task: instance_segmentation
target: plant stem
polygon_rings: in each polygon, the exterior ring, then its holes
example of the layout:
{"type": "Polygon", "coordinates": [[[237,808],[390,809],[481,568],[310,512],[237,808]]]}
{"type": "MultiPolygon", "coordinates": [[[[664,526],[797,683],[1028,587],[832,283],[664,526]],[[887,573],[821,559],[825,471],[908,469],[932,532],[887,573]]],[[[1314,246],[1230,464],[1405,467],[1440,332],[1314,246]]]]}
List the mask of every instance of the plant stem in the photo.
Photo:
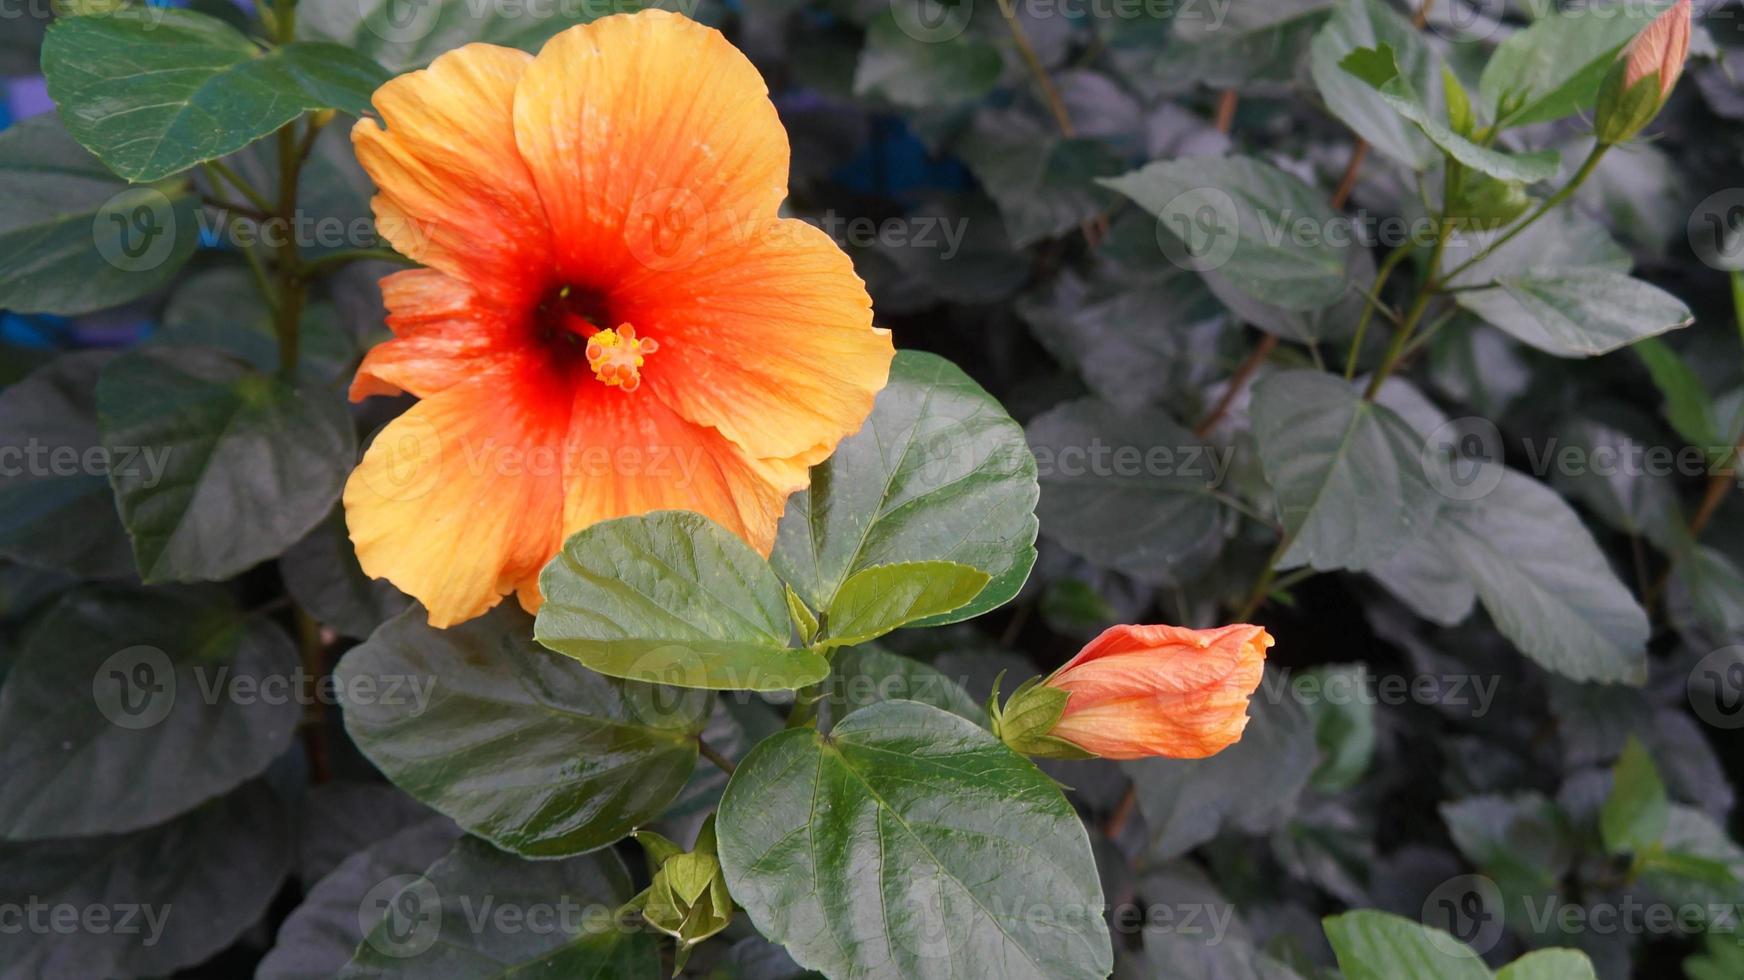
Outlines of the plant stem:
{"type": "MultiPolygon", "coordinates": [[[[328,782],[331,776],[326,742],[325,715],[320,698],[310,698],[302,720],[303,737],[310,768],[310,781],[319,784],[328,782]]],[[[307,683],[313,688],[319,684],[326,670],[326,649],[321,637],[320,626],[310,614],[300,606],[293,606],[293,615],[298,636],[301,667],[307,683]]]]}
{"type": "Polygon", "coordinates": [[[1194,435],[1202,436],[1209,432],[1227,412],[1235,398],[1246,385],[1248,381],[1269,356],[1279,343],[1278,335],[1267,333],[1237,369],[1214,407],[1194,426],[1194,435]]]}
{"type": "MultiPolygon", "coordinates": [[[[1343,375],[1347,380],[1353,378],[1366,332],[1375,312],[1375,301],[1366,305],[1357,325],[1343,375]]],[[[1409,253],[1409,243],[1405,242],[1396,248],[1386,256],[1378,270],[1372,293],[1374,300],[1378,302],[1383,287],[1393,272],[1409,253]]]]}
{"type": "Polygon", "coordinates": [[[311,278],[329,272],[335,267],[354,261],[376,260],[395,262],[410,266],[417,264],[413,260],[389,248],[360,248],[333,252],[314,258],[304,264],[303,271],[306,278],[311,278]]]}
{"type": "MultiPolygon", "coordinates": [[[[1016,13],[1013,0],[999,0],[1000,11],[1014,44],[1031,75],[1060,131],[1067,138],[1076,138],[1076,129],[1064,100],[1035,49],[1016,13]]],[[[1082,222],[1080,229],[1088,245],[1095,249],[1108,233],[1108,220],[1104,214],[1082,222]]]]}
{"type": "Polygon", "coordinates": [[[733,761],[707,743],[699,734],[697,741],[700,754],[718,768],[730,776],[734,773],[736,767],[733,761]]]}
{"type": "MultiPolygon", "coordinates": [[[[285,225],[277,251],[278,303],[274,319],[278,342],[280,375],[287,380],[295,380],[300,356],[300,320],[306,298],[306,286],[294,230],[296,226],[298,185],[304,149],[298,140],[295,120],[280,128],[276,135],[279,173],[278,199],[275,214],[285,225]]],[[[273,0],[275,40],[281,44],[289,43],[295,35],[295,0],[273,0]]]]}
{"type": "Polygon", "coordinates": [[[1426,266],[1426,277],[1405,317],[1402,327],[1396,331],[1392,341],[1364,394],[1364,400],[1372,401],[1387,378],[1395,368],[1414,330],[1422,318],[1435,291],[1435,286],[1438,280],[1438,267],[1452,228],[1452,223],[1442,222],[1438,230],[1437,239],[1426,266]]]}
{"type": "Polygon", "coordinates": [[[264,216],[270,215],[274,210],[273,204],[264,196],[233,170],[219,160],[210,160],[202,164],[217,189],[224,183],[229,183],[264,216]]]}
{"type": "Polygon", "coordinates": [[[1605,153],[1610,149],[1610,144],[1597,143],[1570,181],[1548,198],[1526,218],[1514,225],[1496,239],[1441,278],[1441,282],[1451,282],[1473,265],[1490,255],[1524,231],[1547,213],[1570,198],[1593,172],[1605,153]]]}
{"type": "Polygon", "coordinates": [[[1730,275],[1736,323],[1740,333],[1740,339],[1744,341],[1744,270],[1733,270],[1730,275]]]}

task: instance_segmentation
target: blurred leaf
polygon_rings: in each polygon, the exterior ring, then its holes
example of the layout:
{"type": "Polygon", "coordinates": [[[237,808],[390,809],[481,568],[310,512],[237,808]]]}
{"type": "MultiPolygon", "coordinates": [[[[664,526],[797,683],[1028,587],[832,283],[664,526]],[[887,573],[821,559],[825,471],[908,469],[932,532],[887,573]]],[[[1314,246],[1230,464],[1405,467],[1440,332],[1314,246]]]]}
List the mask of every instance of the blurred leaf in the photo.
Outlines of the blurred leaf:
{"type": "Polygon", "coordinates": [[[1574,679],[1639,685],[1646,680],[1645,646],[1651,630],[1644,611],[1610,569],[1609,563],[1575,512],[1558,494],[1531,478],[1491,463],[1480,463],[1482,471],[1472,487],[1494,486],[1487,495],[1447,502],[1431,532],[1434,542],[1461,568],[1499,628],[1521,651],[1548,669],[1574,679]]]}
{"type": "Polygon", "coordinates": [[[348,534],[343,509],[336,508],[331,515],[281,557],[278,565],[286,588],[294,600],[320,622],[344,636],[360,639],[368,637],[376,628],[405,609],[412,601],[385,579],[371,579],[362,571],[348,534]]]}
{"type": "Polygon", "coordinates": [[[1324,929],[1346,980],[1490,980],[1491,973],[1473,950],[1447,933],[1393,914],[1364,909],[1324,919],[1324,929]]]}
{"type": "Polygon", "coordinates": [[[104,367],[97,388],[97,404],[104,446],[114,456],[129,452],[168,454],[162,471],[112,469],[109,476],[142,578],[148,583],[224,579],[284,552],[331,512],[356,455],[355,428],[338,395],[298,388],[254,371],[225,353],[203,348],[148,347],[123,355],[104,367]]]}
{"type": "Polygon", "coordinates": [[[863,643],[915,621],[948,614],[972,601],[988,584],[989,576],[978,569],[952,562],[932,561],[873,566],[852,574],[842,585],[829,606],[820,646],[824,649],[863,643]]]}
{"type": "Polygon", "coordinates": [[[375,61],[391,75],[422,67],[444,52],[472,42],[483,42],[535,52],[554,34],[575,24],[588,22],[603,14],[633,9],[612,4],[494,5],[460,0],[301,0],[297,7],[298,38],[336,42],[375,61]]]}
{"type": "Polygon", "coordinates": [[[1428,170],[1439,155],[1417,128],[1406,121],[1374,88],[1340,68],[1340,61],[1353,50],[1387,45],[1395,52],[1400,70],[1413,90],[1424,94],[1425,103],[1433,106],[1441,77],[1440,61],[1420,29],[1382,0],[1339,0],[1329,21],[1313,38],[1310,63],[1313,79],[1330,111],[1379,151],[1416,171],[1428,170]]]}
{"type": "Polygon", "coordinates": [[[113,578],[133,575],[133,560],[106,473],[112,467],[148,468],[162,458],[133,451],[110,458],[100,445],[95,399],[98,371],[115,356],[109,352],[91,351],[62,355],[0,392],[0,458],[12,458],[10,466],[0,466],[0,554],[15,560],[93,578],[113,578]]]}
{"type": "Polygon", "coordinates": [[[1657,847],[1666,827],[1668,816],[1668,803],[1665,787],[1645,747],[1637,739],[1630,737],[1613,771],[1612,789],[1600,812],[1600,829],[1605,849],[1611,853],[1643,854],[1657,847]]]}
{"type": "Polygon", "coordinates": [[[1123,171],[1123,162],[1099,139],[1058,137],[1018,111],[991,111],[979,114],[973,127],[956,149],[998,207],[1013,245],[1019,249],[1066,233],[1114,207],[1119,198],[1096,181],[1123,171]]]}
{"type": "Polygon", "coordinates": [[[1544,444],[1543,455],[1532,463],[1535,470],[1552,472],[1552,485],[1573,499],[1580,501],[1613,527],[1632,535],[1639,535],[1668,550],[1672,536],[1671,525],[1679,513],[1677,486],[1672,477],[1673,469],[1658,470],[1655,430],[1634,413],[1616,405],[1597,405],[1564,422],[1544,444]]]}
{"type": "Polygon", "coordinates": [[[1294,683],[1308,683],[1321,694],[1303,703],[1313,724],[1321,758],[1311,777],[1311,785],[1320,792],[1339,793],[1356,784],[1367,770],[1375,752],[1376,732],[1374,703],[1369,696],[1368,672],[1363,664],[1326,665],[1298,675],[1294,683]]]}
{"type": "Polygon", "coordinates": [[[1166,928],[1148,928],[1143,933],[1146,962],[1150,971],[1144,975],[1153,980],[1301,980],[1301,976],[1278,961],[1258,951],[1249,943],[1233,939],[1213,939],[1209,941],[1166,928]]]}
{"type": "Polygon", "coordinates": [[[1667,420],[1688,445],[1699,447],[1713,447],[1721,444],[1718,420],[1713,402],[1699,378],[1676,351],[1660,338],[1646,338],[1633,343],[1630,347],[1646,365],[1654,384],[1664,398],[1664,414],[1667,420]]]}
{"type": "Polygon", "coordinates": [[[1333,0],[1271,0],[1257,4],[1233,4],[1222,9],[1222,16],[1176,16],[1172,21],[1173,35],[1160,54],[1152,56],[1150,73],[1177,88],[1189,80],[1206,87],[1270,93],[1294,82],[1309,51],[1311,41],[1331,10],[1333,0]]]}
{"type": "Polygon", "coordinates": [[[346,727],[358,747],[402,789],[497,846],[529,856],[564,856],[604,847],[658,816],[681,790],[697,759],[697,742],[712,703],[705,694],[609,679],[531,644],[531,618],[509,605],[446,631],[428,627],[416,607],[390,621],[342,660],[335,673],[344,703],[346,727]]]}
{"type": "MultiPolygon", "coordinates": [[[[180,346],[205,346],[231,351],[264,373],[279,370],[279,346],[272,315],[247,270],[232,266],[207,270],[191,276],[179,284],[164,311],[162,325],[148,341],[180,346]]],[[[356,340],[346,331],[332,305],[316,301],[305,308],[299,322],[299,369],[303,374],[325,382],[347,380],[360,355],[356,340]]]]}
{"type": "Polygon", "coordinates": [[[448,821],[389,782],[334,781],[310,787],[301,800],[296,876],[306,883],[314,883],[338,867],[345,859],[404,830],[432,820],[448,821]]]}
{"type": "Polygon", "coordinates": [[[1426,476],[1427,457],[1421,440],[1392,409],[1362,399],[1349,382],[1319,371],[1291,371],[1271,375],[1256,384],[1250,409],[1262,464],[1277,496],[1279,512],[1292,543],[1278,563],[1283,568],[1307,564],[1317,569],[1364,569],[1390,558],[1431,524],[1440,499],[1426,476]]]}
{"type": "Polygon", "coordinates": [[[831,975],[875,978],[912,976],[943,967],[1049,980],[1104,977],[1112,966],[1109,936],[1101,914],[1103,896],[1083,825],[1053,782],[982,729],[946,712],[914,702],[890,701],[863,708],[837,724],[826,741],[811,729],[790,730],[764,741],[741,763],[719,805],[719,854],[733,893],[762,934],[784,944],[798,963],[831,975]],[[1015,911],[1033,902],[1051,911],[1045,922],[1015,911]],[[876,854],[876,874],[863,864],[876,854]]]}
{"type": "Polygon", "coordinates": [[[471,838],[462,838],[451,851],[422,874],[389,878],[370,892],[362,914],[381,914],[347,966],[336,975],[342,978],[443,978],[447,980],[490,980],[515,974],[655,980],[662,974],[654,935],[621,927],[614,913],[635,891],[628,873],[615,853],[606,852],[554,861],[525,861],[471,838]],[[396,892],[390,886],[405,882],[396,892]]]}
{"type": "Polygon", "coordinates": [[[993,579],[969,604],[915,625],[936,625],[964,620],[998,607],[1017,594],[1035,561],[1036,464],[1024,440],[1022,429],[990,395],[953,364],[931,354],[899,350],[888,381],[861,430],[841,442],[832,456],[812,469],[810,487],[789,499],[771,561],[781,576],[814,609],[828,609],[851,575],[875,565],[943,559],[979,569],[993,579]]]}
{"type": "Polygon", "coordinates": [[[0,960],[10,977],[168,976],[207,960],[233,942],[266,912],[290,868],[293,832],[282,800],[263,782],[257,781],[172,821],[130,834],[0,844],[0,903],[12,908],[43,907],[109,911],[109,929],[0,929],[0,960]],[[129,908],[131,932],[118,928],[129,908]]]}
{"type": "Polygon", "coordinates": [[[1660,841],[1661,850],[1646,861],[1638,882],[1662,900],[1673,905],[1697,905],[1716,924],[1728,929],[1736,928],[1736,909],[1744,892],[1744,849],[1728,837],[1724,828],[1698,809],[1675,804],[1668,807],[1665,832],[1660,841]]]}
{"type": "Polygon", "coordinates": [[[75,142],[52,113],[21,121],[0,134],[0,177],[9,191],[0,203],[0,307],[17,312],[39,312],[71,315],[116,306],[148,294],[168,283],[197,248],[199,236],[198,198],[186,184],[129,187],[75,142]]]}
{"type": "Polygon", "coordinates": [[[958,105],[985,96],[997,84],[1003,65],[997,48],[964,32],[933,40],[921,40],[903,29],[894,13],[887,13],[870,22],[853,80],[855,95],[878,97],[902,107],[917,108],[958,105]]]}
{"type": "Polygon", "coordinates": [[[1695,317],[1681,300],[1656,286],[1620,273],[1602,269],[1567,269],[1499,276],[1494,287],[1456,293],[1457,302],[1500,329],[1541,350],[1563,357],[1598,356],[1645,338],[1690,325],[1695,317]]]}
{"type": "Polygon", "coordinates": [[[1558,119],[1592,109],[1600,84],[1618,50],[1657,14],[1662,4],[1618,3],[1563,11],[1551,9],[1527,27],[1505,38],[1485,65],[1479,88],[1489,119],[1509,128],[1558,119]]]}
{"type": "Polygon", "coordinates": [[[1368,569],[1374,581],[1420,616],[1439,625],[1451,627],[1463,622],[1471,613],[1477,598],[1476,590],[1457,566],[1448,562],[1445,555],[1426,537],[1414,536],[1390,557],[1372,565],[1368,569]]]}
{"type": "Polygon", "coordinates": [[[224,22],[194,12],[162,7],[132,7],[97,16],[62,18],[50,29],[43,45],[42,64],[50,92],[70,133],[116,173],[132,181],[154,181],[233,152],[289,123],[304,111],[334,108],[358,117],[369,109],[371,94],[389,77],[372,61],[344,47],[322,43],[295,43],[264,50],[224,22]]]}
{"type": "Polygon", "coordinates": [[[1158,237],[1169,235],[1177,252],[1170,259],[1198,271],[1215,271],[1252,298],[1294,310],[1313,310],[1336,303],[1347,290],[1346,266],[1350,240],[1334,245],[1339,236],[1324,233],[1341,222],[1321,193],[1279,169],[1252,157],[1206,157],[1154,162],[1139,170],[1099,182],[1127,196],[1159,219],[1158,237]],[[1296,231],[1311,226],[1318,234],[1303,237],[1296,231]]]}
{"type": "Polygon", "coordinates": [[[132,831],[168,820],[259,775],[291,742],[300,716],[297,650],[274,623],[172,592],[93,590],[68,594],[35,628],[0,692],[0,838],[28,840],[132,831]]]}
{"type": "Polygon", "coordinates": [[[1042,469],[1043,492],[1037,509],[1048,538],[1098,566],[1115,569],[1150,582],[1180,581],[1196,577],[1217,554],[1224,537],[1222,505],[1216,495],[1230,457],[1182,428],[1162,412],[1145,409],[1125,413],[1093,399],[1062,403],[1031,421],[1028,434],[1042,469]]]}
{"type": "Polygon", "coordinates": [[[1505,966],[1496,973],[1496,980],[1597,980],[1593,965],[1585,953],[1571,949],[1544,949],[1531,952],[1505,966]]]}

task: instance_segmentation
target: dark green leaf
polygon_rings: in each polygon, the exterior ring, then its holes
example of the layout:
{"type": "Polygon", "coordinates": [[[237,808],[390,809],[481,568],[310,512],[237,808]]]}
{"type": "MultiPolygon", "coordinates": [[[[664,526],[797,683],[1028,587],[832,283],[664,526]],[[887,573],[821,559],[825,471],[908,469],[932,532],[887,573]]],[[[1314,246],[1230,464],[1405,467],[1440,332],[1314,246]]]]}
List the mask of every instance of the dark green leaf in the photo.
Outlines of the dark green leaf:
{"type": "Polygon", "coordinates": [[[1315,36],[1311,48],[1310,64],[1313,78],[1330,111],[1381,152],[1416,171],[1428,170],[1438,155],[1423,134],[1389,105],[1374,88],[1344,71],[1338,63],[1353,50],[1387,44],[1395,53],[1401,71],[1415,91],[1423,93],[1427,104],[1435,105],[1434,94],[1441,80],[1441,62],[1426,40],[1426,35],[1392,7],[1380,0],[1341,0],[1335,6],[1333,16],[1315,36]]]}
{"type": "Polygon", "coordinates": [[[62,18],[51,28],[43,46],[42,63],[49,90],[70,133],[116,173],[132,181],[153,181],[233,152],[274,131],[307,110],[334,108],[359,116],[368,109],[371,95],[388,76],[370,60],[336,44],[296,43],[265,50],[224,22],[197,13],[171,8],[130,7],[101,16],[62,18]]]}
{"type": "Polygon", "coordinates": [[[1484,67],[1479,88],[1490,118],[1509,128],[1558,119],[1592,109],[1601,83],[1618,50],[1656,15],[1663,4],[1620,3],[1561,11],[1551,9],[1528,26],[1504,39],[1484,67]]]}
{"type": "Polygon", "coordinates": [[[305,39],[334,41],[372,59],[393,75],[425,66],[440,54],[471,42],[483,42],[536,52],[554,34],[569,27],[624,8],[608,4],[553,4],[541,7],[480,4],[471,0],[326,0],[301,0],[297,7],[298,36],[305,39]]]}
{"type": "Polygon", "coordinates": [[[445,631],[426,626],[420,609],[410,610],[384,625],[366,643],[349,652],[336,670],[349,733],[368,757],[401,788],[476,834],[516,853],[541,856],[569,855],[606,846],[659,815],[684,786],[697,758],[697,738],[709,713],[710,699],[702,694],[609,679],[531,644],[531,618],[506,604],[485,616],[445,631]]]}
{"type": "Polygon", "coordinates": [[[540,575],[543,600],[534,634],[539,643],[608,676],[694,688],[771,691],[798,689],[827,677],[828,662],[812,651],[788,648],[791,626],[783,586],[767,563],[742,540],[698,513],[662,511],[598,523],[573,535],[540,575]]]}
{"type": "Polygon", "coordinates": [[[972,601],[989,582],[989,576],[978,569],[953,562],[930,561],[868,567],[848,577],[830,603],[822,647],[850,646],[868,641],[910,623],[951,613],[972,601]]]}
{"type": "Polygon", "coordinates": [[[983,706],[967,693],[958,681],[933,666],[888,652],[871,644],[837,651],[832,658],[832,672],[827,682],[828,719],[838,720],[855,710],[878,702],[894,700],[916,701],[950,712],[984,727],[988,717],[983,706]]]}
{"type": "Polygon", "coordinates": [[[920,622],[924,626],[963,620],[995,608],[1018,594],[1035,560],[1036,465],[1019,426],[989,394],[949,362],[930,354],[899,350],[889,378],[862,430],[843,441],[830,458],[812,469],[811,487],[791,497],[771,560],[778,572],[815,609],[827,609],[852,574],[876,565],[915,561],[946,560],[978,568],[993,579],[973,601],[950,613],[920,622]]]}
{"type": "Polygon", "coordinates": [[[0,838],[22,840],[131,831],[168,820],[258,775],[290,744],[301,712],[296,650],[274,623],[174,593],[103,590],[69,594],[38,624],[0,691],[0,838]]]}
{"type": "Polygon", "coordinates": [[[21,312],[76,314],[122,304],[154,291],[169,281],[197,248],[199,237],[198,198],[187,185],[131,186],[117,178],[71,138],[55,116],[45,115],[24,120],[0,134],[0,180],[9,190],[0,204],[0,308],[21,312]]]}
{"type": "Polygon", "coordinates": [[[266,912],[290,868],[293,830],[284,803],[264,782],[254,782],[175,820],[127,835],[0,844],[0,905],[21,910],[32,905],[80,910],[81,916],[107,912],[105,929],[0,929],[0,959],[9,977],[165,977],[204,961],[231,944],[266,912]],[[130,908],[130,932],[118,928],[130,908]]]}
{"type": "Polygon", "coordinates": [[[1491,974],[1480,957],[1468,946],[1443,931],[1427,927],[1397,915],[1365,909],[1324,919],[1324,929],[1346,980],[1491,980],[1491,974]]]}
{"type": "Polygon", "coordinates": [[[98,372],[114,355],[107,352],[85,352],[61,356],[0,393],[0,460],[10,465],[0,465],[0,556],[81,576],[107,578],[131,575],[135,567],[106,474],[115,467],[150,469],[165,462],[161,454],[130,452],[123,458],[111,458],[100,444],[95,399],[98,372]]]}
{"type": "Polygon", "coordinates": [[[1275,492],[1282,521],[1293,542],[1279,563],[1281,568],[1307,564],[1317,569],[1365,569],[1389,559],[1429,526],[1440,501],[1427,475],[1430,458],[1416,432],[1390,408],[1362,399],[1353,386],[1332,374],[1304,370],[1275,374],[1256,384],[1250,411],[1265,473],[1275,492]]]}
{"type": "Polygon", "coordinates": [[[1494,326],[1543,351],[1565,357],[1597,356],[1646,338],[1690,325],[1695,319],[1687,306],[1670,293],[1643,281],[1606,269],[1568,269],[1498,276],[1494,288],[1463,291],[1456,295],[1459,303],[1494,326]]]}
{"type": "Polygon", "coordinates": [[[1012,244],[1018,249],[1071,231],[1113,207],[1119,197],[1098,184],[1095,179],[1116,175],[1124,169],[1122,162],[1101,140],[1058,137],[1021,113],[1006,111],[983,115],[957,150],[988,194],[998,205],[1012,244]]]}
{"type": "Polygon", "coordinates": [[[1231,460],[1227,452],[1191,434],[1159,410],[1120,411],[1095,400],[1081,400],[1060,405],[1031,421],[1029,432],[1035,456],[1044,467],[1038,512],[1048,537],[1091,562],[1154,582],[1182,581],[1197,576],[1222,547],[1225,520],[1216,493],[1231,460]]]}
{"type": "Polygon", "coordinates": [[[147,348],[124,355],[103,368],[96,393],[104,447],[113,455],[128,452],[168,454],[162,472],[111,470],[110,479],[142,578],[149,582],[223,579],[282,553],[331,512],[356,455],[355,429],[338,395],[297,388],[256,372],[227,354],[203,348],[147,348]]]}
{"type": "Polygon", "coordinates": [[[1713,403],[1700,379],[1676,351],[1663,340],[1649,337],[1630,345],[1647,367],[1654,384],[1664,398],[1664,414],[1667,420],[1688,445],[1706,447],[1720,445],[1720,437],[1713,403]]]}
{"type": "Polygon", "coordinates": [[[1301,674],[1295,683],[1309,683],[1322,695],[1305,701],[1304,706],[1314,726],[1316,742],[1320,750],[1320,760],[1311,778],[1314,789],[1329,793],[1341,792],[1356,784],[1367,770],[1375,752],[1376,730],[1374,703],[1367,695],[1369,689],[1368,672],[1362,664],[1324,666],[1301,674]]]}
{"type": "Polygon", "coordinates": [[[362,914],[381,915],[339,978],[442,978],[446,980],[493,980],[513,975],[624,980],[656,980],[661,974],[655,938],[619,923],[615,913],[634,892],[629,874],[616,854],[607,852],[555,861],[524,861],[467,837],[423,874],[389,877],[367,893],[362,914]]]}
{"type": "MultiPolygon", "coordinates": [[[[231,351],[265,373],[278,370],[279,348],[272,316],[247,270],[227,267],[201,272],[179,284],[164,312],[162,325],[150,340],[182,346],[207,346],[231,351]]],[[[300,371],[323,382],[347,380],[359,357],[357,342],[341,325],[336,310],[326,302],[309,303],[300,319],[300,371]]]]}
{"type": "Polygon", "coordinates": [[[930,40],[918,38],[898,22],[895,13],[887,13],[870,22],[852,84],[856,95],[878,97],[899,106],[914,108],[958,105],[986,95],[996,85],[1003,65],[997,48],[967,32],[930,40]]]}
{"type": "Polygon", "coordinates": [[[1613,771],[1612,789],[1600,812],[1600,830],[1606,850],[1614,854],[1621,853],[1640,854],[1657,847],[1665,831],[1668,818],[1668,802],[1665,787],[1646,749],[1639,740],[1630,737],[1613,771]]]}
{"type": "Polygon", "coordinates": [[[348,535],[343,509],[338,509],[281,557],[279,567],[287,592],[318,621],[343,635],[360,639],[367,637],[379,626],[408,607],[412,601],[385,579],[372,579],[363,573],[348,535]]]}
{"type": "Polygon", "coordinates": [[[1100,885],[1083,825],[1052,781],[985,731],[954,715],[918,703],[892,700],[859,710],[838,724],[827,738],[804,728],[768,738],[740,765],[719,805],[719,854],[733,894],[763,934],[785,945],[800,964],[833,976],[884,977],[984,975],[1045,980],[1106,977],[1112,964],[1100,885]]]}
{"type": "MultiPolygon", "coordinates": [[[[1266,3],[1232,4],[1219,16],[1177,16],[1171,19],[1173,34],[1160,54],[1151,55],[1151,71],[1164,84],[1175,88],[1190,80],[1204,86],[1270,93],[1293,83],[1298,78],[1300,64],[1308,55],[1311,39],[1324,23],[1332,5],[1331,0],[1272,0],[1266,3]]],[[[1100,21],[1124,18],[1096,18],[1100,21]]],[[[1172,8],[1184,13],[1186,8],[1172,8]]]]}

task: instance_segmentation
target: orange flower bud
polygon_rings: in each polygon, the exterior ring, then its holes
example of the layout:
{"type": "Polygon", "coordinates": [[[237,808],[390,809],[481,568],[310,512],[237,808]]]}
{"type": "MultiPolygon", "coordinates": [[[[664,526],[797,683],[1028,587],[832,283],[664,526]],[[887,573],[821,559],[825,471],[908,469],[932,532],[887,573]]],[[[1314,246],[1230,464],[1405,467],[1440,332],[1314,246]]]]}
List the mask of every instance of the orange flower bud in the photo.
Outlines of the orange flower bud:
{"type": "Polygon", "coordinates": [[[1275,641],[1263,628],[1246,624],[1199,630],[1164,625],[1122,626],[1107,629],[1066,664],[1039,683],[1020,688],[995,722],[1010,745],[1029,754],[1068,755],[1073,748],[1102,758],[1131,759],[1154,756],[1189,759],[1211,756],[1238,740],[1247,723],[1247,705],[1262,676],[1266,649],[1275,641]],[[1040,719],[1051,721],[1045,728],[1033,722],[1040,719]]]}
{"type": "Polygon", "coordinates": [[[1624,70],[1623,84],[1626,89],[1657,72],[1660,101],[1668,98],[1682,72],[1687,56],[1690,39],[1692,10],[1690,0],[1679,0],[1676,4],[1662,13],[1628,44],[1623,52],[1624,70]]]}

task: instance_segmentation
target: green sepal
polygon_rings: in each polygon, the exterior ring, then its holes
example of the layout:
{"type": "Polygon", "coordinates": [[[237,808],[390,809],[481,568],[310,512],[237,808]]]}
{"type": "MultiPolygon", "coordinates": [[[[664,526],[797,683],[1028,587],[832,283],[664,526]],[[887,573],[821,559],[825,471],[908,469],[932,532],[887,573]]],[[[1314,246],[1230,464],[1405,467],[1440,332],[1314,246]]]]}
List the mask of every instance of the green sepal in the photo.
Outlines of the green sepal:
{"type": "Polygon", "coordinates": [[[1054,758],[1094,758],[1092,754],[1071,743],[1049,734],[1063,716],[1069,697],[1069,692],[1044,685],[1042,677],[1034,677],[1024,682],[1011,696],[1002,710],[997,708],[997,692],[989,707],[995,734],[1010,748],[1026,755],[1054,758]]]}
{"type": "Polygon", "coordinates": [[[662,835],[641,830],[634,836],[647,849],[653,880],[647,889],[631,901],[631,907],[639,909],[646,925],[677,940],[674,977],[682,970],[694,946],[724,930],[737,912],[726,886],[717,854],[714,820],[712,813],[699,831],[694,848],[687,853],[662,835]]]}
{"type": "Polygon", "coordinates": [[[1663,105],[1660,90],[1660,76],[1657,70],[1643,77],[1625,89],[1623,84],[1628,62],[1619,58],[1602,83],[1595,111],[1595,136],[1601,145],[1613,145],[1631,139],[1656,117],[1663,105]]]}
{"type": "Polygon", "coordinates": [[[1097,758],[1095,754],[1073,743],[1051,735],[1043,735],[1029,738],[1016,743],[1007,743],[1013,750],[1032,757],[1075,760],[1083,760],[1097,758]]]}
{"type": "Polygon", "coordinates": [[[1462,136],[1470,138],[1476,126],[1476,118],[1469,98],[1462,84],[1454,73],[1444,65],[1442,69],[1442,78],[1446,109],[1450,129],[1462,136]]]}
{"type": "Polygon", "coordinates": [[[1446,216],[1470,227],[1482,230],[1492,230],[1512,222],[1531,206],[1532,200],[1522,182],[1501,180],[1484,174],[1472,172],[1447,207],[1446,216]]]}
{"type": "Polygon", "coordinates": [[[817,641],[819,629],[819,620],[792,587],[784,583],[785,597],[790,617],[803,645],[808,647],[817,641]]]}
{"type": "Polygon", "coordinates": [[[684,852],[683,848],[668,838],[652,831],[638,830],[632,836],[645,849],[650,875],[656,874],[668,860],[684,852]]]}

